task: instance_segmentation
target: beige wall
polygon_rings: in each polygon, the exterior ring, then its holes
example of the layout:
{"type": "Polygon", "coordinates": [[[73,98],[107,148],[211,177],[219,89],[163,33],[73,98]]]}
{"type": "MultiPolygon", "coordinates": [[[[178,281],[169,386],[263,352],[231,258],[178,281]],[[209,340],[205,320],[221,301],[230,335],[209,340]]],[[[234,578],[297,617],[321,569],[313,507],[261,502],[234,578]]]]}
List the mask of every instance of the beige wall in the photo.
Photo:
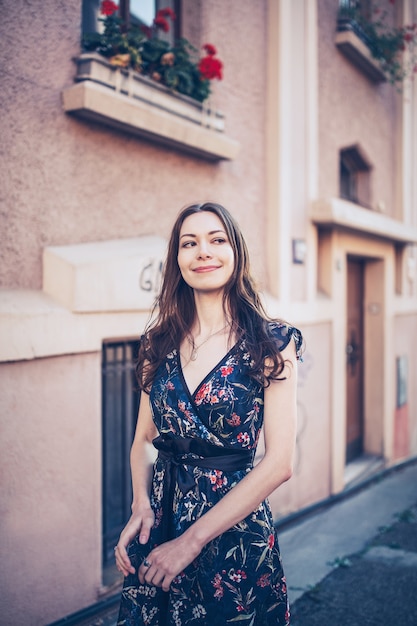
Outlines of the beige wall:
{"type": "Polygon", "coordinates": [[[95,601],[101,582],[101,427],[100,406],[101,390],[99,354],[86,354],[16,363],[2,364],[0,402],[1,424],[0,457],[1,490],[0,505],[1,567],[0,620],[1,624],[45,624],[95,601]]]}

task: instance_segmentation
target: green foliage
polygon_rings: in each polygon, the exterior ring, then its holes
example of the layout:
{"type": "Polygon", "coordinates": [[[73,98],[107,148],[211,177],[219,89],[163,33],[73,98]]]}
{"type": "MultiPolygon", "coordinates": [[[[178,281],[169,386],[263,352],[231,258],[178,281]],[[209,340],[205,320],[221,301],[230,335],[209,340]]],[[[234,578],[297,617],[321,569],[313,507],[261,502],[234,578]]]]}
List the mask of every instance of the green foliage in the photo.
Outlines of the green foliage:
{"type": "MultiPolygon", "coordinates": [[[[117,13],[117,6],[110,2],[110,9],[100,20],[104,26],[103,34],[93,33],[84,36],[82,46],[85,51],[94,51],[108,58],[111,63],[117,66],[131,68],[169,88],[196,100],[202,103],[210,94],[210,80],[212,76],[208,78],[200,71],[199,66],[201,60],[198,55],[198,51],[185,39],[180,39],[172,46],[166,41],[157,36],[158,28],[162,28],[166,32],[168,28],[167,16],[175,20],[175,15],[168,9],[163,9],[159,11],[151,28],[140,29],[134,26],[127,30],[122,20],[117,13]]],[[[213,62],[219,64],[220,69],[216,78],[221,79],[221,61],[216,58],[213,62]]],[[[215,54],[215,48],[209,44],[214,51],[207,53],[212,61],[215,54]]]]}
{"type": "MultiPolygon", "coordinates": [[[[387,9],[382,9],[378,4],[373,4],[372,9],[366,12],[360,1],[351,1],[342,5],[339,11],[339,22],[350,22],[351,28],[367,45],[372,55],[379,63],[391,84],[398,84],[411,77],[417,72],[417,24],[407,25],[397,27],[390,25],[390,15],[387,9]]],[[[391,6],[395,3],[390,1],[391,6]]]]}

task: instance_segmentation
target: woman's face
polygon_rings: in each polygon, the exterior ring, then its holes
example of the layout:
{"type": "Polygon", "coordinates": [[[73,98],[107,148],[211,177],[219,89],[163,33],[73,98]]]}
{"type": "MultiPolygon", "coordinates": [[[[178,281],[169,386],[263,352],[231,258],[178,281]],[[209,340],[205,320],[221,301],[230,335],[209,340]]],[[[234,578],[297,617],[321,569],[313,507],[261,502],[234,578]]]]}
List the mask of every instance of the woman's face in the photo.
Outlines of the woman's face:
{"type": "Polygon", "coordinates": [[[178,255],[177,259],[182,276],[186,283],[196,291],[208,292],[213,291],[222,291],[232,275],[234,268],[234,253],[223,225],[218,216],[211,212],[205,211],[190,215],[184,221],[180,230],[178,255]]]}

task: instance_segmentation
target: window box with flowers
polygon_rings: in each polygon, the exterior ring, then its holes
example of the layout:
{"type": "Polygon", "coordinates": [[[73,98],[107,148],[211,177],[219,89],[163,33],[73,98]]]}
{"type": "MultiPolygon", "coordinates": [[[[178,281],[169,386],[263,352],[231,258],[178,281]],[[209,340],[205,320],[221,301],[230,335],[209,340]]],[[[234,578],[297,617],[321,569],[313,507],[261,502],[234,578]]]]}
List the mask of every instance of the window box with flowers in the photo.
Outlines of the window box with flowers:
{"type": "Polygon", "coordinates": [[[104,29],[102,33],[94,33],[85,37],[83,43],[84,51],[76,60],[77,70],[74,84],[63,92],[64,111],[85,119],[97,121],[152,141],[210,160],[233,159],[238,154],[239,144],[225,135],[224,117],[220,112],[211,110],[209,99],[212,79],[222,79],[222,62],[218,59],[216,49],[210,43],[203,46],[206,55],[196,59],[196,51],[187,40],[181,39],[172,46],[167,42],[157,37],[158,29],[167,32],[169,25],[168,19],[176,19],[172,9],[160,9],[157,13],[151,28],[126,27],[117,13],[118,7],[110,0],[103,0],[101,7],[104,29]]]}
{"type": "MultiPolygon", "coordinates": [[[[390,13],[388,8],[381,8],[380,4],[365,2],[358,0],[341,0],[337,24],[337,31],[335,43],[342,53],[374,82],[382,82],[387,81],[398,86],[406,80],[411,78],[417,70],[417,24],[407,25],[396,27],[390,24],[390,13]]],[[[394,5],[396,0],[384,0],[385,4],[394,5]]]]}

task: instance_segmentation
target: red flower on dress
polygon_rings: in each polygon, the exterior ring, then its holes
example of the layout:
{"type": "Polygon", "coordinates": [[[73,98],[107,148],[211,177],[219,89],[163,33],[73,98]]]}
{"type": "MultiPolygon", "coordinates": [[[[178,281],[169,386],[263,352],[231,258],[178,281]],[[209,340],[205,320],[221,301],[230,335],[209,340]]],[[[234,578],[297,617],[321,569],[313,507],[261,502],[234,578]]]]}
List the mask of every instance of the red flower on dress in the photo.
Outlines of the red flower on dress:
{"type": "Polygon", "coordinates": [[[270,586],[270,580],[269,582],[270,573],[265,573],[259,578],[256,584],[261,587],[263,588],[264,587],[270,586]]]}
{"type": "Polygon", "coordinates": [[[222,576],[218,573],[216,573],[212,582],[213,585],[216,591],[215,590],[214,596],[217,600],[223,597],[224,593],[222,586],[222,576]]]}
{"type": "Polygon", "coordinates": [[[229,573],[229,578],[233,581],[239,583],[243,580],[245,580],[247,577],[246,573],[242,570],[238,569],[238,570],[231,569],[229,573]]]}
{"type": "Polygon", "coordinates": [[[221,375],[222,377],[226,377],[227,376],[233,372],[233,367],[229,366],[223,366],[219,369],[221,369],[221,375]]]}
{"type": "Polygon", "coordinates": [[[197,405],[202,403],[207,396],[211,394],[211,390],[212,386],[210,382],[208,383],[204,383],[200,388],[195,397],[195,402],[197,405]]]}
{"type": "Polygon", "coordinates": [[[209,43],[202,45],[202,48],[206,51],[207,55],[211,56],[215,56],[217,53],[216,47],[209,43]]]}
{"type": "Polygon", "coordinates": [[[232,426],[239,426],[241,422],[241,419],[239,415],[235,413],[233,413],[230,418],[230,419],[225,420],[232,426]]]}
{"type": "Polygon", "coordinates": [[[111,16],[118,11],[118,7],[119,8],[117,4],[111,0],[103,0],[101,6],[101,13],[106,16],[111,16]]]}
{"type": "Polygon", "coordinates": [[[274,545],[275,541],[275,539],[274,534],[271,533],[268,538],[268,545],[269,549],[272,549],[274,545]]]}
{"type": "Polygon", "coordinates": [[[222,73],[223,63],[218,59],[210,55],[204,57],[200,60],[198,68],[202,77],[209,80],[216,78],[221,81],[223,77],[222,73]]]}
{"type": "Polygon", "coordinates": [[[227,485],[228,481],[227,482],[227,477],[222,474],[224,473],[220,470],[213,470],[209,475],[209,479],[211,484],[213,485],[212,488],[213,491],[217,491],[217,489],[227,485]]]}
{"type": "Polygon", "coordinates": [[[250,438],[247,432],[242,432],[237,435],[237,440],[244,446],[248,446],[250,442],[250,438]]]}

